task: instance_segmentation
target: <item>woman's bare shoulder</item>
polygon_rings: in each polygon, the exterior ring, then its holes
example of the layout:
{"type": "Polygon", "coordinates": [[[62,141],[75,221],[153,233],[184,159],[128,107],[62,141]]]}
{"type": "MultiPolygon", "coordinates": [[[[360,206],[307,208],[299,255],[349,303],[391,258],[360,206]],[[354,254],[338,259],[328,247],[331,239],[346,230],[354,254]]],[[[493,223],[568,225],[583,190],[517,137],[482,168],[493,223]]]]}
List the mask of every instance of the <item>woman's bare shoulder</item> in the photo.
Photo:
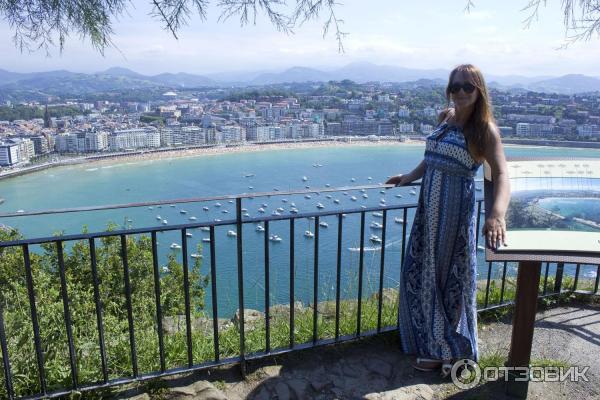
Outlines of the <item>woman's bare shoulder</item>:
{"type": "Polygon", "coordinates": [[[438,124],[440,124],[445,122],[449,120],[454,114],[455,113],[454,108],[448,107],[441,111],[438,116],[438,124]]]}

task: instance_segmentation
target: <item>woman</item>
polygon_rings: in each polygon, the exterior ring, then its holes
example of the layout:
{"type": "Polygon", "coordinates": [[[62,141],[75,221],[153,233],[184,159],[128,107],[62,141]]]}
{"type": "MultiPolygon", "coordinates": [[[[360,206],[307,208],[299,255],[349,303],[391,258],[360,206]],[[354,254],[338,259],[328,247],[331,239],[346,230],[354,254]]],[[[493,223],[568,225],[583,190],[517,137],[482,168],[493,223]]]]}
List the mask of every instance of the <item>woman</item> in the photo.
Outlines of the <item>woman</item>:
{"type": "Polygon", "coordinates": [[[476,211],[474,175],[484,161],[491,167],[494,185],[493,205],[482,229],[488,246],[494,248],[500,243],[506,245],[505,215],[510,195],[506,162],[500,136],[493,117],[487,89],[481,72],[473,64],[459,65],[451,72],[445,95],[455,105],[440,114],[438,128],[427,138],[424,159],[411,173],[392,177],[385,183],[400,186],[422,178],[419,201],[412,228],[407,252],[402,269],[399,316],[401,341],[403,352],[418,355],[413,368],[423,371],[432,371],[441,367],[443,376],[449,376],[454,361],[465,359],[477,361],[476,262],[476,211]]]}

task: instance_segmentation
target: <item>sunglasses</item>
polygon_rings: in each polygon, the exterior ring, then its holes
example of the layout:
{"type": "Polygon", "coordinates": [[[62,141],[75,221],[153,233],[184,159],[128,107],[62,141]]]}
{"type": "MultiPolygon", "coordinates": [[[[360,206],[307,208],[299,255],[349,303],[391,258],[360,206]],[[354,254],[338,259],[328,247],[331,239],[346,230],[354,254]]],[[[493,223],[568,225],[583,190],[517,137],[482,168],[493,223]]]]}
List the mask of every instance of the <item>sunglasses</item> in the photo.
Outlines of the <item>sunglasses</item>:
{"type": "Polygon", "coordinates": [[[449,91],[453,94],[455,94],[459,92],[461,88],[462,88],[464,92],[468,94],[472,93],[475,89],[476,87],[472,84],[467,82],[462,84],[454,83],[449,86],[449,91]]]}

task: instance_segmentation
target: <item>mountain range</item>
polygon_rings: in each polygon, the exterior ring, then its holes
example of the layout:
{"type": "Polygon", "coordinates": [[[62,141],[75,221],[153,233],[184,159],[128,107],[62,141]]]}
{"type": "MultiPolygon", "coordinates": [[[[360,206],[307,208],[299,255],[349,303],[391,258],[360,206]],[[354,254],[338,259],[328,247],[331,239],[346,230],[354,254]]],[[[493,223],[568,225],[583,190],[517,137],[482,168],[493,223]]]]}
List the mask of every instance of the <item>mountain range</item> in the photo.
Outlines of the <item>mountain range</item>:
{"type": "MultiPolygon", "coordinates": [[[[429,80],[442,85],[447,81],[449,70],[439,69],[415,69],[384,65],[378,65],[366,62],[357,62],[332,70],[322,70],[313,68],[296,66],[282,71],[239,71],[200,75],[188,73],[164,73],[156,75],[144,75],[122,67],[114,67],[100,72],[89,74],[61,70],[45,72],[23,73],[13,72],[0,69],[0,93],[5,90],[34,90],[57,94],[61,93],[86,93],[115,90],[151,88],[167,88],[171,89],[207,87],[255,86],[298,82],[323,82],[347,79],[360,83],[371,82],[410,82],[420,80],[429,80]]],[[[506,76],[486,75],[489,86],[507,90],[514,89],[566,94],[600,91],[600,77],[594,77],[577,74],[571,74],[557,77],[547,76],[537,76],[531,77],[514,75],[506,76]]]]}

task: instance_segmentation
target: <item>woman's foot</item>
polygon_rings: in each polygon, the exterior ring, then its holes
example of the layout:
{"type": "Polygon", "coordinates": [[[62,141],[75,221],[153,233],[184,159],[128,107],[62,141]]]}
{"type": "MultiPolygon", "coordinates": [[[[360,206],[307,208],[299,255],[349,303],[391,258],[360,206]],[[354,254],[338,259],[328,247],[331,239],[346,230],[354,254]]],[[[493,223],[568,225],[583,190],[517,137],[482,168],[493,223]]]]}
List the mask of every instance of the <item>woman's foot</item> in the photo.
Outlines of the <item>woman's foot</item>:
{"type": "Polygon", "coordinates": [[[416,362],[412,364],[412,367],[417,370],[426,372],[433,371],[434,371],[438,369],[442,366],[442,360],[423,358],[417,357],[416,362]]]}
{"type": "Polygon", "coordinates": [[[450,376],[454,363],[452,360],[443,360],[441,367],[441,376],[442,378],[446,378],[449,376],[450,376]]]}

